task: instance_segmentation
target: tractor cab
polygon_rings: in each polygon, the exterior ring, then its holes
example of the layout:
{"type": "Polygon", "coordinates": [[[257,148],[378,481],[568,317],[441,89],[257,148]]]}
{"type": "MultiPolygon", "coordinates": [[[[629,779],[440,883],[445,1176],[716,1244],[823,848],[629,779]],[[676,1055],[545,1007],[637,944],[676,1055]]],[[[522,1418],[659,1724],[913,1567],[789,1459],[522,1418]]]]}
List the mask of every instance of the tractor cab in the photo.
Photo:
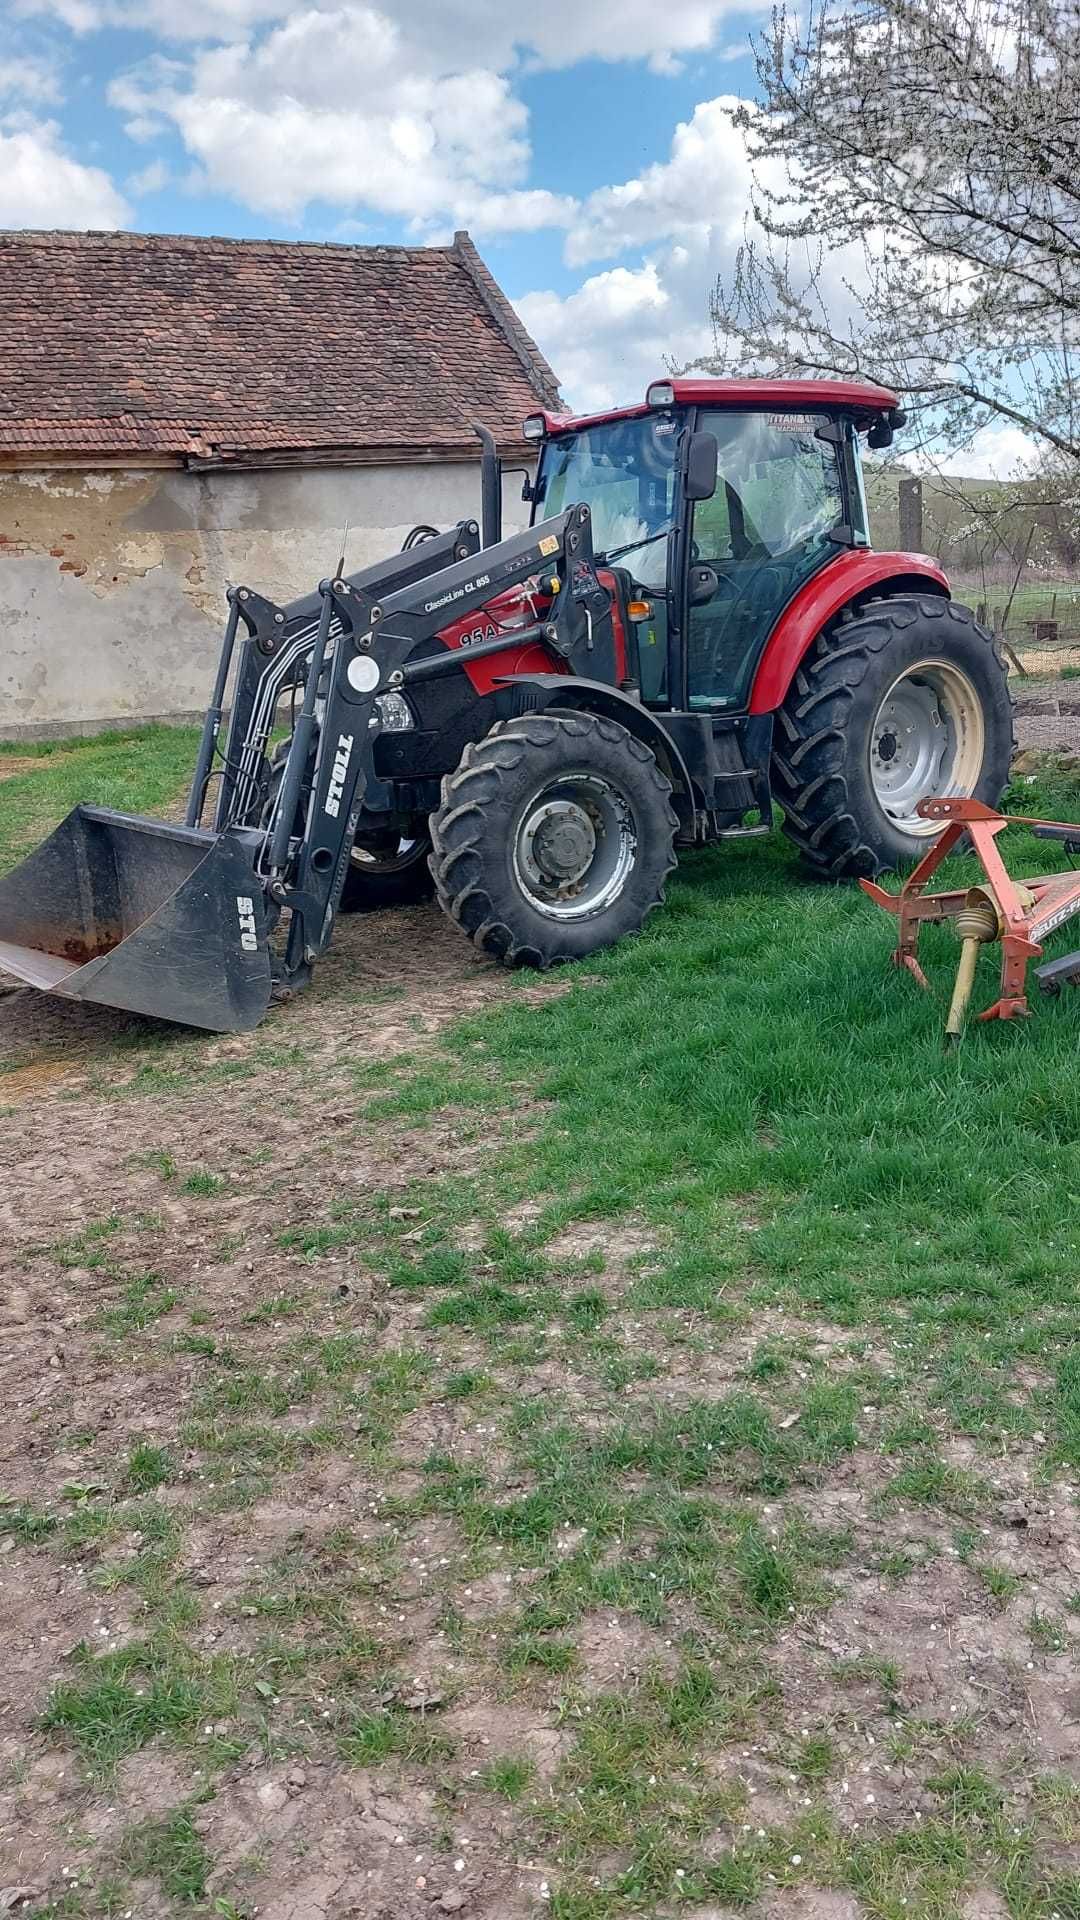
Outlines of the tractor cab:
{"type": "Polygon", "coordinates": [[[868,430],[884,446],[900,419],[895,396],[881,389],[835,383],[810,382],[728,382],[679,378],[652,384],[644,407],[572,421],[541,415],[530,417],[525,432],[540,443],[539,467],[533,491],[534,518],[547,516],[574,502],[585,502],[592,513],[594,550],[600,560],[625,569],[647,613],[636,624],[639,686],[644,703],[653,709],[725,713],[745,711],[759,661],[778,618],[802,586],[843,551],[870,545],[858,436],[868,430]]]}

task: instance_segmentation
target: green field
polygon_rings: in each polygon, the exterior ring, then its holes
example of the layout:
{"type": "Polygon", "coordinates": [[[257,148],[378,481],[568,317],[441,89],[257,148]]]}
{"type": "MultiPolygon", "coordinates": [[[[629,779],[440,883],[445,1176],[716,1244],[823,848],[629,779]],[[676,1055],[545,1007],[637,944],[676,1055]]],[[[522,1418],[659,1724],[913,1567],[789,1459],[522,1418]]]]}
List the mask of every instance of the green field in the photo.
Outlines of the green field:
{"type": "MultiPolygon", "coordinates": [[[[405,1839],[408,1873],[378,1912],[552,1913],[556,1920],[716,1920],[740,1910],[764,1920],[1080,1920],[1077,1651],[1080,1646],[1080,998],[1036,1003],[1030,1022],[974,1027],[952,1055],[941,1044],[957,945],[943,928],[925,934],[930,996],[887,967],[891,924],[853,888],[811,884],[780,839],[687,857],[644,935],[536,987],[526,976],[468,1017],[431,1026],[431,996],[403,975],[365,984],[362,957],[387,919],[343,929],[335,971],[248,1042],[99,1026],[82,1091],[140,1197],[105,1191],[79,1233],[35,1221],[19,1271],[62,1302],[73,1286],[94,1294],[79,1368],[113,1404],[146,1378],[146,1429],[118,1444],[116,1424],[34,1439],[32,1486],[0,1511],[24,1565],[124,1595],[137,1624],[114,1649],[86,1647],[48,1673],[28,1751],[70,1755],[89,1795],[57,1858],[78,1864],[80,1887],[36,1911],[108,1920],[152,1888],[155,1914],[234,1915],[307,1910],[294,1889],[336,1780],[382,1795],[405,1839]],[[277,1780],[299,1760],[307,1770],[299,1825],[234,1844],[244,1780],[277,1780]],[[348,1527],[286,1541],[279,1514],[319,1510],[313,1486],[366,1490],[348,1527]],[[118,1766],[163,1750],[187,1785],[148,1818],[118,1766]],[[364,1030],[394,1017],[407,1037],[371,1059],[364,1030]],[[276,1119],[304,1114],[304,1148],[278,1140],[276,1119]],[[212,1583],[236,1536],[239,1572],[212,1583]]],[[[0,786],[18,798],[6,859],[80,791],[155,811],[179,785],[191,735],[67,747],[0,786]]],[[[1080,819],[1078,783],[1049,765],[1016,796],[1025,813],[1080,819]]],[[[1057,851],[1018,832],[1005,847],[1013,872],[1045,870],[1057,851]]],[[[420,914],[400,952],[443,935],[420,914]]],[[[993,956],[981,960],[975,1004],[993,998],[993,956]]],[[[462,991],[489,980],[461,951],[462,991]]]]}
{"type": "Polygon", "coordinates": [[[66,811],[82,800],[128,812],[156,813],[177,801],[194,762],[198,729],[155,726],[36,744],[0,741],[0,870],[29,850],[66,811]]]}

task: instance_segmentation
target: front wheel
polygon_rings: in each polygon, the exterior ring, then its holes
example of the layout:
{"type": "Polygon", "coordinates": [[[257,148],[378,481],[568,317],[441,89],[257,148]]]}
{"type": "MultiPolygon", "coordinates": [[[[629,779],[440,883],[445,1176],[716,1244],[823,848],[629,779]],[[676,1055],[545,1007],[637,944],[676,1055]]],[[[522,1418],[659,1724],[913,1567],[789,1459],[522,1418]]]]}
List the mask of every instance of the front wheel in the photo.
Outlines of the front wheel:
{"type": "Polygon", "coordinates": [[[648,913],[663,900],[665,879],[675,864],[673,843],[677,823],[669,785],[648,748],[614,720],[586,712],[561,711],[525,716],[495,726],[481,741],[468,745],[457,770],[443,779],[441,805],[431,818],[433,848],[430,862],[440,905],[480,947],[506,965],[547,966],[584,957],[640,929],[648,913]]]}
{"type": "Polygon", "coordinates": [[[801,664],[778,716],[773,764],[773,789],[784,811],[784,829],[813,869],[831,877],[873,875],[918,859],[943,828],[919,816],[918,803],[927,797],[973,797],[995,807],[1007,783],[1013,748],[1012,713],[1006,670],[991,635],[977,623],[971,611],[939,596],[901,596],[876,601],[820,638],[801,664]]]}

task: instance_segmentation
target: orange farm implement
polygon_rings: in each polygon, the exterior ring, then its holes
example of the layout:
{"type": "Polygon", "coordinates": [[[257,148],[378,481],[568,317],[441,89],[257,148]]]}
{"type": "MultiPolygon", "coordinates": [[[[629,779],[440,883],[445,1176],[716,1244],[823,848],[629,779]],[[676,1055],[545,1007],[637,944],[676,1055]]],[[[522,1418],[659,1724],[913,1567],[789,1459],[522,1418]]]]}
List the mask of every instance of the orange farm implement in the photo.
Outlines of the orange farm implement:
{"type": "MultiPolygon", "coordinates": [[[[925,820],[946,825],[895,895],[866,879],[859,881],[865,893],[898,920],[898,940],[892,962],[911,973],[922,988],[929,985],[918,959],[919,932],[926,921],[953,920],[962,949],[946,1027],[946,1045],[959,1039],[973,988],[979,946],[997,940],[1002,948],[998,999],[976,1017],[982,1021],[1023,1017],[1029,1013],[1026,989],[1028,962],[1041,958],[1043,940],[1080,911],[1080,869],[1016,881],[1008,874],[996,839],[1009,826],[1023,826],[1037,837],[1062,842],[1070,853],[1080,853],[1080,825],[1004,815],[973,798],[929,797],[916,808],[925,820]],[[927,882],[966,837],[984,872],[984,884],[938,893],[926,893],[927,882]]],[[[1055,995],[1063,984],[1080,981],[1080,951],[1038,967],[1035,976],[1042,991],[1055,995]]]]}

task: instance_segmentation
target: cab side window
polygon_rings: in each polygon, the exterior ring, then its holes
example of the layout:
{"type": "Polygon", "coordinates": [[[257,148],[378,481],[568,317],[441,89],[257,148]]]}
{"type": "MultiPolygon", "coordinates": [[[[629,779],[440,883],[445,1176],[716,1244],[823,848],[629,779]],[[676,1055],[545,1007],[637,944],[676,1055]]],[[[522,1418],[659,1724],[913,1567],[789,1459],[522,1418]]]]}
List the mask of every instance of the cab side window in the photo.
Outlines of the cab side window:
{"type": "Polygon", "coordinates": [[[721,707],[745,704],[754,669],[777,618],[799,587],[837,552],[829,534],[844,518],[844,490],[836,439],[820,437],[819,430],[829,425],[829,415],[716,412],[703,415],[699,424],[717,435],[719,451],[717,489],[712,499],[694,505],[692,558],[714,568],[718,582],[710,600],[691,609],[687,628],[690,706],[721,707]]]}

